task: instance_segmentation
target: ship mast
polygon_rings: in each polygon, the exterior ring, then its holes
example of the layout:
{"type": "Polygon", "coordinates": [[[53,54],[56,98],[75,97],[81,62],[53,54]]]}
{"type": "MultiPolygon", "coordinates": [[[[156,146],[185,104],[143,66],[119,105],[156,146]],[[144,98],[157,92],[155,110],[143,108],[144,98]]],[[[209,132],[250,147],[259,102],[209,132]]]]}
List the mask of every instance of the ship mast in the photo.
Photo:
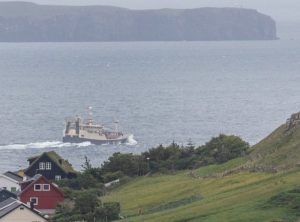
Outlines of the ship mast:
{"type": "Polygon", "coordinates": [[[90,105],[88,108],[88,125],[92,125],[93,123],[93,115],[92,108],[90,105]]]}
{"type": "Polygon", "coordinates": [[[119,131],[119,121],[116,119],[114,119],[115,128],[115,132],[118,133],[119,131]]]}

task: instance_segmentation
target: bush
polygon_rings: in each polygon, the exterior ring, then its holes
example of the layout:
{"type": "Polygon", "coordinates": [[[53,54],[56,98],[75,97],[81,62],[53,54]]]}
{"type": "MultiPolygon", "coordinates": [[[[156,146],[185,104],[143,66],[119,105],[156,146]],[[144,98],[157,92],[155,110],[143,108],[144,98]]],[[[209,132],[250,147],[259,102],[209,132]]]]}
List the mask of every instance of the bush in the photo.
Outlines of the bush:
{"type": "Polygon", "coordinates": [[[122,172],[125,175],[132,176],[130,177],[144,175],[147,170],[147,166],[145,162],[142,158],[141,156],[131,154],[122,154],[118,152],[119,153],[114,153],[109,159],[102,164],[101,171],[104,176],[108,173],[122,172]]]}
{"type": "Polygon", "coordinates": [[[196,149],[196,152],[200,155],[200,159],[203,165],[215,164],[215,163],[219,164],[224,163],[232,159],[246,155],[250,147],[248,143],[244,141],[239,137],[232,135],[228,136],[222,134],[217,137],[212,138],[209,142],[202,146],[196,149]]]}
{"type": "Polygon", "coordinates": [[[76,197],[75,202],[75,209],[76,211],[81,213],[82,214],[87,214],[91,212],[94,212],[95,210],[101,203],[99,202],[97,194],[93,191],[83,191],[76,197]]]}

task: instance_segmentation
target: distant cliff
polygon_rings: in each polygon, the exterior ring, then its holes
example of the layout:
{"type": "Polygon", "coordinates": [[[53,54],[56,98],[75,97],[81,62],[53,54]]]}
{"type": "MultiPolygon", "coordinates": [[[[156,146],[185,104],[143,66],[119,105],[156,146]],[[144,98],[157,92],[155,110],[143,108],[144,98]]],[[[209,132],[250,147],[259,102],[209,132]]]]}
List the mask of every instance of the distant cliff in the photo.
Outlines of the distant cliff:
{"type": "Polygon", "coordinates": [[[38,41],[42,42],[49,41],[57,42],[72,41],[185,41],[231,40],[273,40],[277,38],[275,21],[270,17],[260,13],[255,10],[238,8],[210,8],[188,9],[134,10],[105,6],[52,6],[21,2],[4,2],[0,4],[0,41],[16,42],[29,41],[38,41]]]}

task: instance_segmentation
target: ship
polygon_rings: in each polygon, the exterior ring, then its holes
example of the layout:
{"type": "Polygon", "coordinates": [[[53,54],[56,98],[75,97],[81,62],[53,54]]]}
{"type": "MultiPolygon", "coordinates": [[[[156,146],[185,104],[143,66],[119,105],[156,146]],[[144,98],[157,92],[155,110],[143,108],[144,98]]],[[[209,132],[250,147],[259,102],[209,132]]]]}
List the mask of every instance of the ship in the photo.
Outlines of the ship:
{"type": "Polygon", "coordinates": [[[127,143],[129,139],[132,134],[128,134],[123,132],[118,129],[118,121],[114,121],[115,125],[115,130],[104,127],[102,124],[95,123],[92,117],[92,113],[90,111],[88,119],[85,120],[78,116],[74,118],[70,118],[66,119],[65,123],[65,127],[63,135],[63,142],[68,143],[76,143],[89,142],[96,145],[111,144],[120,144],[127,143]]]}

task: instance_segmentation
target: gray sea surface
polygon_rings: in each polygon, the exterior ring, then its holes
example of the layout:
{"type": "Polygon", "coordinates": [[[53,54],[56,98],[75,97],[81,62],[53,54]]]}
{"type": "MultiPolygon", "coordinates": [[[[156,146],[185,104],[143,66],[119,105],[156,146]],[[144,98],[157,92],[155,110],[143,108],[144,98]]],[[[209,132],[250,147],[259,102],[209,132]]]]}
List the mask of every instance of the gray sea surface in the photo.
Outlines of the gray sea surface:
{"type": "Polygon", "coordinates": [[[54,150],[72,163],[79,171],[86,155],[94,166],[100,166],[113,152],[126,152],[139,153],[160,144],[168,144],[174,141],[180,144],[185,144],[190,140],[197,145],[204,144],[212,137],[222,133],[238,135],[254,145],[286,120],[290,114],[300,110],[300,40],[281,40],[275,41],[191,42],[146,42],[112,43],[0,43],[0,126],[0,172],[27,167],[27,158],[45,151],[54,150]],[[65,118],[78,114],[85,116],[88,105],[93,107],[94,119],[107,125],[115,119],[119,120],[123,130],[135,135],[128,144],[96,146],[88,143],[78,144],[65,144],[61,142],[65,118]]]}

